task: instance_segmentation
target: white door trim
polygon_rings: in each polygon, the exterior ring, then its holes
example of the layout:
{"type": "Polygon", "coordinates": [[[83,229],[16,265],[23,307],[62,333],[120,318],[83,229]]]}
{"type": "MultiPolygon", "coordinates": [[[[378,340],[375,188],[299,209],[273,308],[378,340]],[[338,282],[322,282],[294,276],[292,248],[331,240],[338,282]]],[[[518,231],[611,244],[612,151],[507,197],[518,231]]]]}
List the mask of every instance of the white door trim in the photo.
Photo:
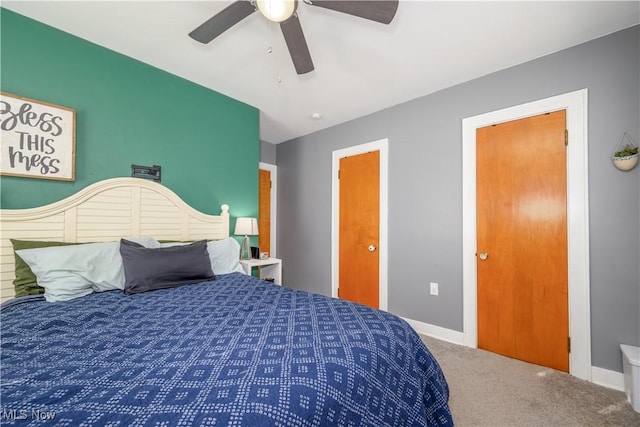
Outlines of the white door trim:
{"type": "Polygon", "coordinates": [[[270,209],[271,226],[270,235],[270,257],[277,258],[276,242],[277,232],[277,166],[272,164],[259,162],[259,169],[266,170],[271,173],[270,209]]]}
{"type": "Polygon", "coordinates": [[[379,309],[388,311],[388,181],[388,139],[383,139],[338,150],[332,151],[332,206],[331,225],[332,229],[331,250],[331,265],[332,297],[338,297],[339,277],[339,186],[338,174],[340,159],[346,156],[355,155],[373,151],[380,151],[380,181],[379,185],[380,199],[379,257],[379,309]]]}
{"type": "Polygon", "coordinates": [[[569,332],[571,339],[570,374],[591,382],[590,288],[589,277],[589,230],[588,207],[588,110],[587,106],[588,96],[587,88],[573,92],[501,110],[463,119],[463,310],[464,342],[466,346],[477,348],[476,231],[476,128],[532,116],[548,112],[566,109],[569,140],[567,151],[567,193],[569,301],[569,332]]]}

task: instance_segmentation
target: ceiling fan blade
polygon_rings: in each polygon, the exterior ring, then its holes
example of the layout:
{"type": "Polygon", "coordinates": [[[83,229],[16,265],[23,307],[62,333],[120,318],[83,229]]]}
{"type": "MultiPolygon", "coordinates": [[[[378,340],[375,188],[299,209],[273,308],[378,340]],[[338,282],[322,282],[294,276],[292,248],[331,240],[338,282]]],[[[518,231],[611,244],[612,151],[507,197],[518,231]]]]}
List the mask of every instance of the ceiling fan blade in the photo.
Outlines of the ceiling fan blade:
{"type": "Polygon", "coordinates": [[[304,74],[314,70],[314,66],[312,61],[300,22],[297,15],[293,14],[289,19],[280,23],[281,29],[295,67],[297,74],[304,74]]]}
{"type": "Polygon", "coordinates": [[[215,38],[248,16],[256,10],[254,5],[250,1],[242,0],[238,0],[230,5],[188,34],[193,39],[204,44],[211,42],[215,38]]]}
{"type": "Polygon", "coordinates": [[[398,6],[398,0],[310,0],[308,3],[312,5],[321,7],[363,18],[385,24],[389,24],[393,19],[396,13],[398,6]]]}

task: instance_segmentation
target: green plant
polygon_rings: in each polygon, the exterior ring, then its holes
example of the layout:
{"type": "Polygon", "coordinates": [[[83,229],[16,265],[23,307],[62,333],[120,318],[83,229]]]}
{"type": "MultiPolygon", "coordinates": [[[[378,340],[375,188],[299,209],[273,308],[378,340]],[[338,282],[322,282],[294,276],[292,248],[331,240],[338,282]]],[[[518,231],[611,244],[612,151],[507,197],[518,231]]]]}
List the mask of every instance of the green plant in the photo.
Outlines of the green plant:
{"type": "Polygon", "coordinates": [[[617,151],[614,153],[614,157],[626,157],[638,154],[638,147],[635,147],[627,143],[621,151],[617,151]]]}

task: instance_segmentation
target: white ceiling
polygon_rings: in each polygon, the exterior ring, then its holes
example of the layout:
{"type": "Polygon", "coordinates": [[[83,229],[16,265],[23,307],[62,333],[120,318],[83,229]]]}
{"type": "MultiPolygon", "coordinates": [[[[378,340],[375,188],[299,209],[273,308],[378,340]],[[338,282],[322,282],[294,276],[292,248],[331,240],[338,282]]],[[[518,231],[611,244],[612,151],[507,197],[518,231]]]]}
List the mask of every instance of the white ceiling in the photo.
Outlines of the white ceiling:
{"type": "Polygon", "coordinates": [[[278,143],[369,114],[437,91],[640,23],[640,2],[588,1],[518,1],[482,2],[401,0],[392,24],[385,25],[299,2],[298,13],[316,69],[307,75],[296,75],[279,27],[256,12],[205,46],[188,37],[189,32],[228,5],[230,1],[1,1],[4,7],[184,78],[260,109],[260,136],[263,141],[278,143]],[[311,113],[321,113],[321,120],[312,120],[311,113]]]}

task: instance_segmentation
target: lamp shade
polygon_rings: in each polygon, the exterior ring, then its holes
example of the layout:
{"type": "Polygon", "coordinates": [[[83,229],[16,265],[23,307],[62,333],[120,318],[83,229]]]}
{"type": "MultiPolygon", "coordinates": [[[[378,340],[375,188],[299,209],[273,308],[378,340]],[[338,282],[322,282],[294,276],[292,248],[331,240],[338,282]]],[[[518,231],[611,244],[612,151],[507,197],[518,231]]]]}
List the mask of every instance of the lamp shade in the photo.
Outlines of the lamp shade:
{"type": "Polygon", "coordinates": [[[236,219],[235,232],[233,232],[237,235],[258,235],[258,223],[256,218],[245,217],[241,217],[236,219]]]}

